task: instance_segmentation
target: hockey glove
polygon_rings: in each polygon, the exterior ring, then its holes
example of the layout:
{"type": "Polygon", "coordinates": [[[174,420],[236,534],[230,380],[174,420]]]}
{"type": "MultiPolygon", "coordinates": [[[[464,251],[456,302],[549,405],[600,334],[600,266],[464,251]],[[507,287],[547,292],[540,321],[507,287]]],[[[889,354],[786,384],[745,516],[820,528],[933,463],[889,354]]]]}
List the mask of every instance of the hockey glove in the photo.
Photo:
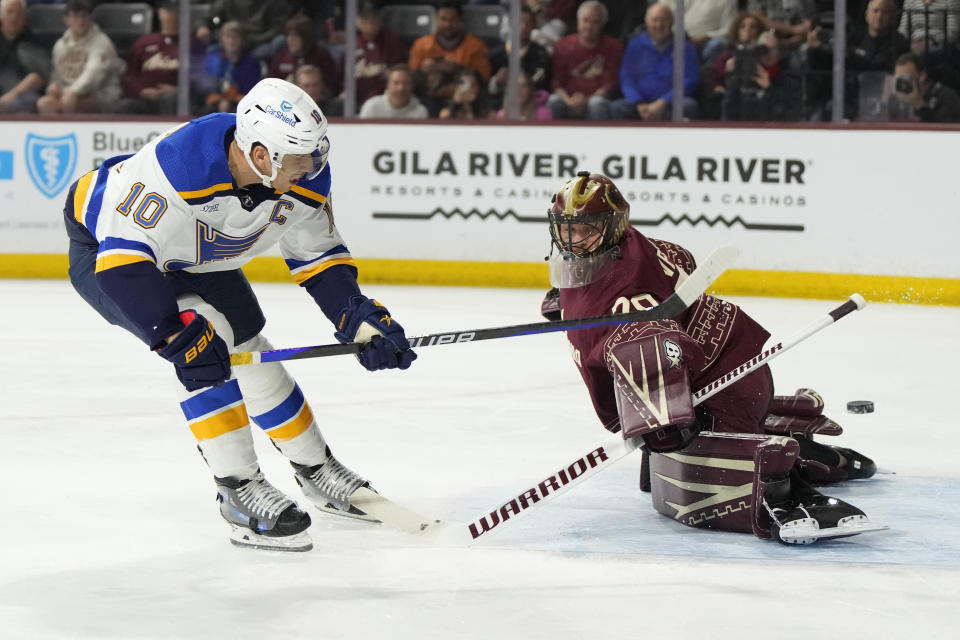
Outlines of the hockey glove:
{"type": "Polygon", "coordinates": [[[353,295],[348,302],[348,307],[342,310],[338,315],[337,331],[334,336],[343,344],[354,342],[367,343],[357,356],[362,365],[370,371],[389,368],[407,369],[418,356],[410,347],[402,326],[393,319],[385,307],[378,302],[361,295],[353,295]]]}
{"type": "Polygon", "coordinates": [[[189,392],[209,386],[220,386],[230,378],[231,370],[229,349],[223,339],[216,334],[212,324],[204,317],[191,309],[180,313],[180,320],[185,326],[179,335],[167,345],[157,349],[157,353],[174,364],[178,378],[189,392]]]}

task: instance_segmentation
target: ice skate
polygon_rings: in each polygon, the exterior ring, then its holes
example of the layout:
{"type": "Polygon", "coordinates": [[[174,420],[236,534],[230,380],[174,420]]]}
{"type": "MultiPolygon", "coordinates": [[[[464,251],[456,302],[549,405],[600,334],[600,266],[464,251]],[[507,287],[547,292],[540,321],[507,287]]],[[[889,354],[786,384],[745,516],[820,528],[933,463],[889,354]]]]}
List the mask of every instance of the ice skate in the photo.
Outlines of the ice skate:
{"type": "Polygon", "coordinates": [[[816,540],[846,537],[867,532],[885,530],[889,527],[871,522],[864,512],[856,507],[836,498],[824,495],[796,478],[795,473],[790,478],[793,486],[788,504],[771,507],[765,499],[763,503],[772,519],[771,530],[774,539],[784,544],[813,544],[816,540]]]}
{"type": "Polygon", "coordinates": [[[266,480],[259,470],[254,477],[246,479],[232,478],[215,478],[221,515],[232,528],[230,538],[233,545],[262,549],[286,551],[308,551],[313,548],[312,541],[306,530],[312,523],[309,514],[301,510],[292,500],[266,480]]]}
{"type": "Polygon", "coordinates": [[[875,462],[869,458],[852,449],[836,446],[831,447],[845,458],[846,462],[843,468],[847,474],[847,480],[864,479],[870,478],[878,471],[875,462]]]}
{"type": "Polygon", "coordinates": [[[328,450],[326,460],[319,465],[309,466],[290,462],[295,471],[295,478],[307,498],[319,509],[327,513],[379,523],[380,521],[351,503],[351,498],[357,491],[362,489],[375,494],[369,482],[340,463],[328,450]]]}

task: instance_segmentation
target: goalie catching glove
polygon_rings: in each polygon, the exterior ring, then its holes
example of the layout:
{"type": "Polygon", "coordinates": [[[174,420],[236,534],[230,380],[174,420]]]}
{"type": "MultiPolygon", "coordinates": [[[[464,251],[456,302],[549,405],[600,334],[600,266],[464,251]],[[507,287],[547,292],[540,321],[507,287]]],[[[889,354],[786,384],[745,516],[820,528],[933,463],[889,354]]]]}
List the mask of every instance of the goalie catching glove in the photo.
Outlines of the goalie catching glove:
{"type": "Polygon", "coordinates": [[[407,369],[418,356],[411,348],[401,325],[392,318],[386,308],[378,302],[361,295],[353,295],[348,302],[348,306],[338,314],[337,330],[335,336],[339,342],[345,344],[353,342],[366,343],[362,350],[357,353],[357,358],[364,367],[371,371],[390,368],[407,369]]]}
{"type": "Polygon", "coordinates": [[[178,378],[189,392],[209,386],[220,386],[231,377],[230,352],[224,340],[217,335],[212,325],[206,318],[192,310],[187,310],[180,313],[180,319],[185,327],[172,341],[156,350],[159,355],[174,364],[178,378]]]}

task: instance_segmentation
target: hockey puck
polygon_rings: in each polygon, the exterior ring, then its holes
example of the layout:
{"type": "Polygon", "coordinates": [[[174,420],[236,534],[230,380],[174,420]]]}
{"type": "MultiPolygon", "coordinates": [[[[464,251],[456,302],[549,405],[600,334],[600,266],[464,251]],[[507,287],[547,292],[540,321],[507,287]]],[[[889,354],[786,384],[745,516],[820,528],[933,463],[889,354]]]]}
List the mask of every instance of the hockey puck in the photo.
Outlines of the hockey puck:
{"type": "Polygon", "coordinates": [[[847,403],[846,408],[849,413],[859,414],[870,413],[874,412],[874,406],[873,402],[860,400],[862,401],[851,401],[847,403]]]}

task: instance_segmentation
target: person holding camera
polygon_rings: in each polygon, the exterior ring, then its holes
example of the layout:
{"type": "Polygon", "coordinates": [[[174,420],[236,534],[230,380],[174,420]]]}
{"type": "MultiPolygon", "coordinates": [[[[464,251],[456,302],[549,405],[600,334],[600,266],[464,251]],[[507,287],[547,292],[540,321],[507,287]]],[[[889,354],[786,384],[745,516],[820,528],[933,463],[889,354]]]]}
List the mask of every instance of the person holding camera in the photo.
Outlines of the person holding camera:
{"type": "Polygon", "coordinates": [[[451,99],[439,112],[438,119],[455,119],[464,120],[483,119],[489,116],[489,111],[488,101],[480,74],[474,68],[464,67],[457,74],[455,87],[451,99]]]}
{"type": "Polygon", "coordinates": [[[801,119],[800,106],[802,102],[799,79],[782,68],[780,42],[772,30],[761,33],[755,46],[743,46],[731,59],[733,63],[727,78],[726,87],[722,104],[722,119],[728,121],[793,121],[801,119]]]}
{"type": "MultiPolygon", "coordinates": [[[[844,117],[869,117],[863,99],[871,97],[878,99],[882,84],[881,78],[892,72],[896,60],[900,55],[909,51],[910,45],[906,38],[896,30],[896,20],[897,8],[894,0],[870,0],[866,3],[863,26],[855,26],[847,39],[847,49],[845,58],[846,80],[844,117]]],[[[821,112],[814,115],[814,119],[828,120],[831,107],[833,56],[833,48],[823,29],[817,27],[809,34],[806,50],[806,59],[808,67],[815,72],[809,81],[814,103],[823,105],[821,112]]]]}
{"type": "Polygon", "coordinates": [[[898,58],[894,70],[894,89],[895,105],[899,105],[900,109],[891,108],[895,120],[897,115],[907,119],[917,119],[923,122],[944,123],[960,122],[960,95],[940,82],[936,82],[928,77],[925,64],[921,58],[911,53],[905,53],[898,58]]]}

